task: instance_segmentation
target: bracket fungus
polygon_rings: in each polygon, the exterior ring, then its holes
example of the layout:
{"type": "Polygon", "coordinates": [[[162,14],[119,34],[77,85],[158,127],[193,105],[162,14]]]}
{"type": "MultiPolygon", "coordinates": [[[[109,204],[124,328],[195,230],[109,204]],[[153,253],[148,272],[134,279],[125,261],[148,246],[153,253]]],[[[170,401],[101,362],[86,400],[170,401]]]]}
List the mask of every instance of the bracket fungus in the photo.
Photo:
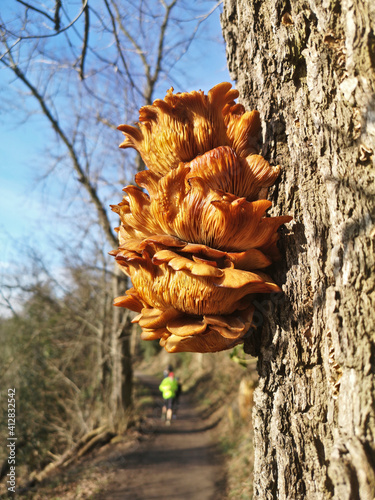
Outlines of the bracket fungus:
{"type": "Polygon", "coordinates": [[[129,308],[139,314],[132,320],[142,328],[141,339],[158,340],[167,351],[213,352],[228,349],[242,342],[252,326],[254,294],[276,292],[281,290],[263,270],[280,257],[277,247],[278,227],[292,219],[288,216],[270,217],[265,215],[272,203],[266,200],[268,188],[273,185],[280,172],[280,166],[272,167],[258,152],[258,143],[261,127],[258,111],[245,112],[244,106],[234,103],[239,93],[226,82],[214,86],[206,95],[202,91],[174,94],[171,88],[165,98],[141,109],[137,126],[121,125],[117,128],[126,136],[120,147],[137,149],[147,168],[135,176],[136,186],[126,186],[124,199],[111,209],[120,216],[121,224],[118,230],[119,248],[111,253],[123,272],[131,279],[133,286],[125,295],[115,299],[115,306],[129,308]]]}

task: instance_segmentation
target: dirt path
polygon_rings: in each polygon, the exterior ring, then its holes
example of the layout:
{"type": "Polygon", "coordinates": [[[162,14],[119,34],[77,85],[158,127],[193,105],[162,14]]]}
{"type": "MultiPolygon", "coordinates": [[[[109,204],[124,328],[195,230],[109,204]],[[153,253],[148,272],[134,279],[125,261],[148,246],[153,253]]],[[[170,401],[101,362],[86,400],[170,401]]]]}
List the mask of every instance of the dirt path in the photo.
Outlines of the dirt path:
{"type": "MultiPolygon", "coordinates": [[[[214,417],[204,420],[199,416],[199,412],[191,403],[187,395],[182,395],[176,418],[168,428],[160,418],[161,410],[157,405],[147,416],[143,430],[147,438],[128,450],[123,451],[119,449],[106,459],[112,466],[117,463],[118,467],[106,489],[101,491],[96,498],[102,500],[219,500],[225,499],[225,480],[223,466],[214,436],[214,429],[218,421],[214,417]]],[[[148,387],[157,402],[161,400],[158,385],[159,381],[152,377],[137,374],[142,383],[148,387]]]]}

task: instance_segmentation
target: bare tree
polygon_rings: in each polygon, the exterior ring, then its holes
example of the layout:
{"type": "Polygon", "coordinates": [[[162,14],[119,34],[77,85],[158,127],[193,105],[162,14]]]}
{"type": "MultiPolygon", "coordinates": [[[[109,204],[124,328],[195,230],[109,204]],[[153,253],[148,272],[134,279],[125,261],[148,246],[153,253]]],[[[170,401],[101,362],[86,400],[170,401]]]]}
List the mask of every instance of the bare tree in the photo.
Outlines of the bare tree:
{"type": "MultiPolygon", "coordinates": [[[[48,146],[48,160],[44,174],[59,179],[65,184],[65,193],[69,193],[69,203],[75,197],[75,217],[87,222],[83,238],[91,238],[96,231],[101,231],[111,249],[117,246],[116,234],[113,229],[116,220],[107,209],[110,201],[118,200],[119,186],[125,183],[134,169],[141,169],[140,157],[127,156],[127,165],[115,148],[116,137],[114,129],[117,124],[136,120],[139,107],[151,103],[156,91],[162,88],[162,94],[171,85],[175,67],[192,44],[202,23],[219,4],[212,2],[208,10],[205,2],[193,4],[184,0],[136,1],[122,2],[115,0],[84,0],[78,9],[75,2],[61,0],[47,8],[43,2],[19,0],[16,11],[5,9],[1,19],[2,51],[0,59],[4,72],[17,78],[9,106],[16,104],[27,119],[29,109],[36,105],[55,134],[56,143],[48,146]]],[[[109,363],[101,364],[106,374],[102,379],[108,382],[108,396],[107,415],[117,429],[124,425],[132,394],[132,370],[130,345],[131,327],[129,313],[113,307],[110,333],[103,340],[109,347],[109,363]]],[[[115,272],[112,279],[113,296],[120,295],[125,288],[125,279],[115,272]]],[[[67,206],[61,205],[60,214],[67,206]]],[[[107,335],[104,328],[101,335],[107,335]]]]}
{"type": "Polygon", "coordinates": [[[263,121],[265,155],[282,166],[282,176],[273,193],[275,215],[288,213],[294,217],[292,233],[283,235],[284,264],[276,276],[285,293],[284,298],[277,302],[267,301],[259,304],[258,317],[264,319],[263,331],[247,346],[248,352],[258,355],[259,387],[255,392],[255,411],[253,416],[255,435],[255,497],[261,499],[374,499],[375,493],[374,400],[374,335],[375,327],[374,262],[375,72],[374,46],[375,20],[374,3],[369,0],[341,0],[327,4],[293,0],[289,2],[226,0],[222,21],[231,73],[237,82],[243,104],[260,111],[263,121]]]}

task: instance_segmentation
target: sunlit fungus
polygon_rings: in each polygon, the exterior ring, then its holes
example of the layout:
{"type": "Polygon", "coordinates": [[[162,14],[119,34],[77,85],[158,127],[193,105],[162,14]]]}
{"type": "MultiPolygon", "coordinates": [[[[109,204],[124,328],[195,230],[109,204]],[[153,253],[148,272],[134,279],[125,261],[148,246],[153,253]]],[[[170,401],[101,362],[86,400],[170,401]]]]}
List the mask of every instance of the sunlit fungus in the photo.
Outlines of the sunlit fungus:
{"type": "Polygon", "coordinates": [[[136,185],[125,186],[123,200],[111,209],[120,216],[119,248],[111,253],[123,272],[131,279],[133,286],[124,296],[115,299],[115,305],[133,310],[139,314],[132,320],[142,328],[141,339],[156,340],[168,351],[214,352],[231,348],[242,341],[251,332],[254,309],[252,302],[255,294],[281,291],[264,269],[280,258],[277,247],[278,227],[292,219],[288,216],[271,217],[266,214],[272,203],[266,199],[268,188],[273,185],[280,172],[280,166],[273,167],[259,154],[258,144],[261,127],[258,111],[245,112],[244,106],[234,103],[239,93],[228,83],[220,83],[208,92],[173,93],[171,88],[165,98],[141,109],[137,126],[119,125],[125,137],[120,147],[137,149],[147,168],[135,176],[136,185]]]}

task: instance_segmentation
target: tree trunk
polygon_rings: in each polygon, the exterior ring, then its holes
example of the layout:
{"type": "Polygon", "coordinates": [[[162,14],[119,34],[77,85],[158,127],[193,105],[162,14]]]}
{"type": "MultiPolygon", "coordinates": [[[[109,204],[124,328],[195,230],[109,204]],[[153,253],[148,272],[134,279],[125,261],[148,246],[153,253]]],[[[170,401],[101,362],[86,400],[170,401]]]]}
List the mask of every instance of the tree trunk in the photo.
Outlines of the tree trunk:
{"type": "Polygon", "coordinates": [[[279,181],[271,194],[273,204],[272,215],[289,214],[295,218],[280,239],[284,260],[270,272],[283,289],[284,296],[260,301],[256,318],[264,327],[244,348],[252,353],[258,344],[260,385],[255,394],[254,424],[255,436],[255,458],[254,489],[256,499],[375,499],[374,327],[375,323],[374,269],[375,207],[374,170],[375,128],[375,7],[373,0],[336,0],[320,2],[305,2],[301,0],[225,0],[222,22],[230,70],[246,109],[259,109],[263,122],[263,155],[274,164],[280,164],[283,170],[279,181]]]}
{"type": "MultiPolygon", "coordinates": [[[[112,367],[111,374],[112,378],[109,409],[111,413],[110,418],[110,422],[113,428],[118,432],[122,432],[127,428],[129,412],[132,402],[133,374],[131,354],[131,343],[132,329],[130,311],[117,307],[113,307],[113,318],[111,334],[111,353],[112,367]]],[[[117,297],[124,294],[124,285],[126,281],[120,270],[116,266],[113,278],[113,297],[117,297]]]]}

